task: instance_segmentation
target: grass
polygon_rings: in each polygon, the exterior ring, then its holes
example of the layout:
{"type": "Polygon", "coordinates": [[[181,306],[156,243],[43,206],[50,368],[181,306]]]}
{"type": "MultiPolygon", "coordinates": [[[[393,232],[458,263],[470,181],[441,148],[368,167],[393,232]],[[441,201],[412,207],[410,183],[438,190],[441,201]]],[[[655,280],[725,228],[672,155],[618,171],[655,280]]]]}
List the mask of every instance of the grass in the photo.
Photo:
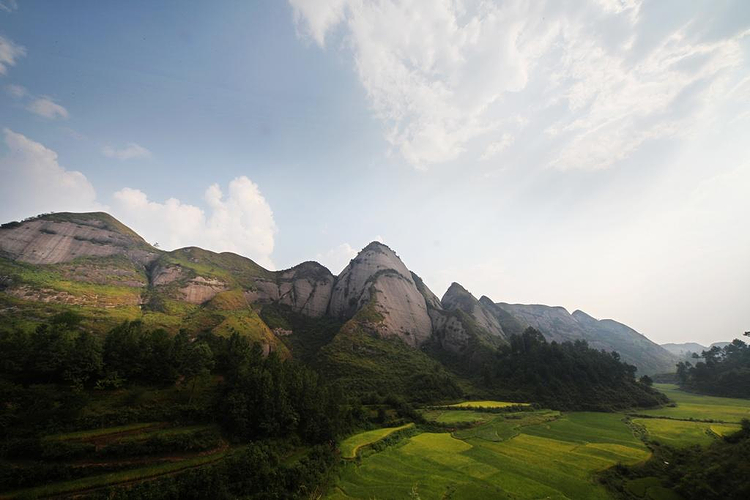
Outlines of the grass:
{"type": "Polygon", "coordinates": [[[424,417],[427,421],[449,424],[481,422],[486,422],[494,418],[493,414],[485,412],[480,412],[460,410],[429,410],[422,413],[424,417]]]}
{"type": "Polygon", "coordinates": [[[451,407],[468,408],[504,408],[512,406],[529,406],[529,403],[519,403],[496,401],[468,401],[460,403],[451,405],[451,407]]]}
{"type": "Polygon", "coordinates": [[[224,457],[228,451],[223,450],[213,454],[204,455],[176,462],[165,463],[134,469],[82,478],[75,480],[50,484],[33,488],[15,491],[4,495],[5,498],[30,498],[60,495],[113,485],[143,480],[214,462],[224,457]]]}
{"type": "Polygon", "coordinates": [[[340,446],[341,453],[342,457],[352,459],[356,457],[359,449],[365,446],[372,444],[385,438],[394,433],[414,426],[413,422],[398,427],[382,428],[363,432],[352,436],[343,441],[340,446]]]}
{"type": "Polygon", "coordinates": [[[675,385],[669,384],[654,384],[654,387],[664,393],[671,399],[677,403],[677,407],[669,407],[640,411],[638,413],[646,415],[682,419],[713,420],[719,422],[739,423],[744,418],[750,419],[750,399],[716,397],[694,394],[682,391],[675,385]]]}
{"type": "Polygon", "coordinates": [[[395,499],[415,497],[464,499],[487,498],[557,498],[600,499],[609,498],[605,489],[594,481],[593,474],[616,463],[636,463],[649,457],[649,451],[622,420],[624,415],[610,414],[566,414],[553,421],[559,414],[551,412],[531,412],[522,416],[497,416],[493,421],[473,429],[454,433],[423,433],[365,458],[359,466],[354,463],[345,464],[336,488],[330,492],[329,498],[368,498],[395,499]],[[485,438],[498,431],[514,428],[515,436],[502,440],[485,438]]]}
{"type": "Polygon", "coordinates": [[[81,440],[104,437],[114,434],[139,430],[144,431],[157,426],[161,424],[157,422],[152,422],[150,423],[138,423],[113,427],[87,430],[62,434],[56,434],[45,437],[45,439],[50,440],[62,441],[69,440],[81,440]]]}
{"type": "Polygon", "coordinates": [[[635,424],[642,425],[647,430],[649,439],[674,447],[681,447],[693,445],[707,445],[715,440],[715,435],[724,435],[740,429],[739,424],[714,424],[666,419],[650,418],[632,419],[635,424]]]}

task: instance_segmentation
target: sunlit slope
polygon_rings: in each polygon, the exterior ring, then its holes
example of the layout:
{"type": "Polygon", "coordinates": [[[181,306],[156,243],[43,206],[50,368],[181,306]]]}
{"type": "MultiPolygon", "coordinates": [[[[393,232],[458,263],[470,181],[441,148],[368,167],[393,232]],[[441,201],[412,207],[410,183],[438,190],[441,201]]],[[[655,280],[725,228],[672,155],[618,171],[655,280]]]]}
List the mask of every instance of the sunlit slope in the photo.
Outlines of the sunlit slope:
{"type": "Polygon", "coordinates": [[[649,451],[617,414],[572,413],[553,421],[534,413],[507,419],[501,416],[489,423],[454,435],[447,433],[423,433],[364,459],[360,465],[347,465],[331,498],[369,498],[398,499],[416,495],[420,498],[565,498],[588,499],[609,498],[605,490],[594,481],[593,474],[616,463],[634,463],[648,458],[649,451]],[[522,420],[527,418],[536,423],[524,426],[522,420]]]}

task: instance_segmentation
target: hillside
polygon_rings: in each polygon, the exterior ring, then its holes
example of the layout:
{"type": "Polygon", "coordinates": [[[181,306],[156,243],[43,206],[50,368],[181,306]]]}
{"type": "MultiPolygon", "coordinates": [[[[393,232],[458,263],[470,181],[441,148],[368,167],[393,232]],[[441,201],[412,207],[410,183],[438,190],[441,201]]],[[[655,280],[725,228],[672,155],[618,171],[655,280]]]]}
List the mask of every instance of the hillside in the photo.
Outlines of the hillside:
{"type": "Polygon", "coordinates": [[[673,372],[677,361],[675,357],[665,349],[630,327],[613,320],[598,320],[579,310],[571,314],[563,307],[553,307],[542,305],[530,305],[500,303],[495,304],[507,312],[524,326],[530,326],[542,332],[547,340],[560,342],[565,341],[586,340],[592,348],[618,352],[623,360],[638,367],[640,374],[647,374],[673,372]]]}
{"type": "Polygon", "coordinates": [[[681,358],[689,355],[693,353],[699,354],[703,351],[709,348],[694,342],[687,342],[685,343],[671,343],[661,344],[661,348],[662,347],[674,355],[681,358]]]}
{"type": "Polygon", "coordinates": [[[9,326],[17,325],[28,330],[43,319],[72,308],[83,317],[83,326],[101,334],[125,320],[141,320],[148,328],[161,328],[174,333],[183,328],[192,332],[209,331],[224,337],[236,331],[262,344],[265,353],[278,349],[283,356],[290,356],[295,345],[308,354],[326,344],[339,345],[330,334],[312,350],[291,327],[269,325],[263,310],[272,306],[282,316],[297,315],[296,325],[305,332],[312,328],[298,318],[323,319],[345,326],[342,332],[357,332],[400,343],[424,356],[428,354],[456,372],[471,375],[492,358],[492,352],[529,327],[537,328],[548,341],[586,340],[593,348],[619,352],[624,361],[636,365],[641,373],[669,372],[674,370],[675,357],[633,329],[611,320],[597,320],[578,310],[572,314],[559,307],[495,303],[485,295],[478,299],[458,283],[453,283],[440,300],[415,273],[410,270],[390,247],[376,241],[369,244],[336,276],[319,263],[309,261],[282,271],[269,271],[248,258],[228,252],[218,253],[192,247],[166,252],[152,247],[132,230],[105,213],[64,213],[43,215],[20,222],[7,223],[0,228],[0,315],[9,326]]]}

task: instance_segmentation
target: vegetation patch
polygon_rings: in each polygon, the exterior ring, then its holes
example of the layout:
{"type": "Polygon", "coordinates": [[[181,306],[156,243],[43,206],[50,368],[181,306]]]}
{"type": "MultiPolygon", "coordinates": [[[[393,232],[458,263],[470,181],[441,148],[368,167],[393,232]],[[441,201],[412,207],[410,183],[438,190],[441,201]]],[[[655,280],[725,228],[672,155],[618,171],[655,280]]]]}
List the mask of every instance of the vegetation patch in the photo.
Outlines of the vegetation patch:
{"type": "Polygon", "coordinates": [[[343,458],[351,459],[356,458],[358,451],[364,447],[370,445],[387,437],[394,433],[414,427],[414,423],[410,423],[398,427],[382,428],[363,432],[350,437],[344,440],[340,445],[341,454],[343,458]]]}

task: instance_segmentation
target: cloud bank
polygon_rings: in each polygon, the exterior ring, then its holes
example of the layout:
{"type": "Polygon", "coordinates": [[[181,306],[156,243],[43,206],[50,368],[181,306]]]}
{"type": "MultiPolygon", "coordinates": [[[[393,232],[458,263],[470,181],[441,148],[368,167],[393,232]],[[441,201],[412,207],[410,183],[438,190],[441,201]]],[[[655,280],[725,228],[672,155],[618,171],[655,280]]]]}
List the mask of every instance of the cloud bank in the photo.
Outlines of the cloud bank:
{"type": "Polygon", "coordinates": [[[59,164],[57,153],[32,140],[21,134],[6,128],[3,132],[5,143],[9,149],[9,153],[0,159],[0,197],[3,201],[0,205],[0,217],[3,221],[16,220],[41,213],[55,211],[90,211],[101,210],[102,206],[97,202],[95,189],[82,172],[68,170],[59,164]]]}
{"type": "Polygon", "coordinates": [[[254,182],[242,175],[230,181],[226,196],[218,184],[211,185],[205,192],[204,197],[208,210],[172,198],[160,203],[149,199],[146,193],[137,189],[124,188],[114,193],[113,214],[152,243],[158,242],[161,248],[170,250],[186,246],[195,246],[219,252],[229,251],[248,257],[268,268],[275,269],[271,258],[277,229],[271,208],[254,182]]]}
{"type": "MultiPolygon", "coordinates": [[[[503,150],[511,150],[514,137],[528,129],[544,136],[544,149],[551,151],[543,163],[558,169],[603,169],[629,157],[646,142],[689,134],[691,124],[711,108],[709,97],[721,94],[735,80],[742,61],[742,41],[750,31],[738,31],[721,37],[709,36],[714,20],[698,6],[688,19],[676,14],[665,19],[658,5],[647,5],[639,0],[618,0],[526,2],[521,0],[498,3],[479,0],[290,0],[299,32],[323,48],[336,35],[341,33],[373,112],[383,123],[387,140],[409,163],[418,168],[466,157],[473,159],[500,157],[503,150]]],[[[673,6],[678,14],[686,11],[673,6]]]]}
{"type": "Polygon", "coordinates": [[[0,222],[18,220],[41,213],[68,211],[76,212],[107,211],[152,243],[158,242],[163,249],[170,250],[186,246],[197,246],[218,252],[231,251],[250,258],[263,266],[273,269],[272,255],[277,228],[271,208],[257,185],[244,175],[230,181],[226,194],[218,184],[209,185],[204,194],[206,209],[171,198],[161,203],[149,199],[147,194],[140,190],[126,187],[114,193],[112,207],[99,203],[95,188],[82,172],[68,170],[59,164],[57,153],[19,133],[6,128],[3,133],[9,153],[0,158],[0,200],[0,222]]]}

